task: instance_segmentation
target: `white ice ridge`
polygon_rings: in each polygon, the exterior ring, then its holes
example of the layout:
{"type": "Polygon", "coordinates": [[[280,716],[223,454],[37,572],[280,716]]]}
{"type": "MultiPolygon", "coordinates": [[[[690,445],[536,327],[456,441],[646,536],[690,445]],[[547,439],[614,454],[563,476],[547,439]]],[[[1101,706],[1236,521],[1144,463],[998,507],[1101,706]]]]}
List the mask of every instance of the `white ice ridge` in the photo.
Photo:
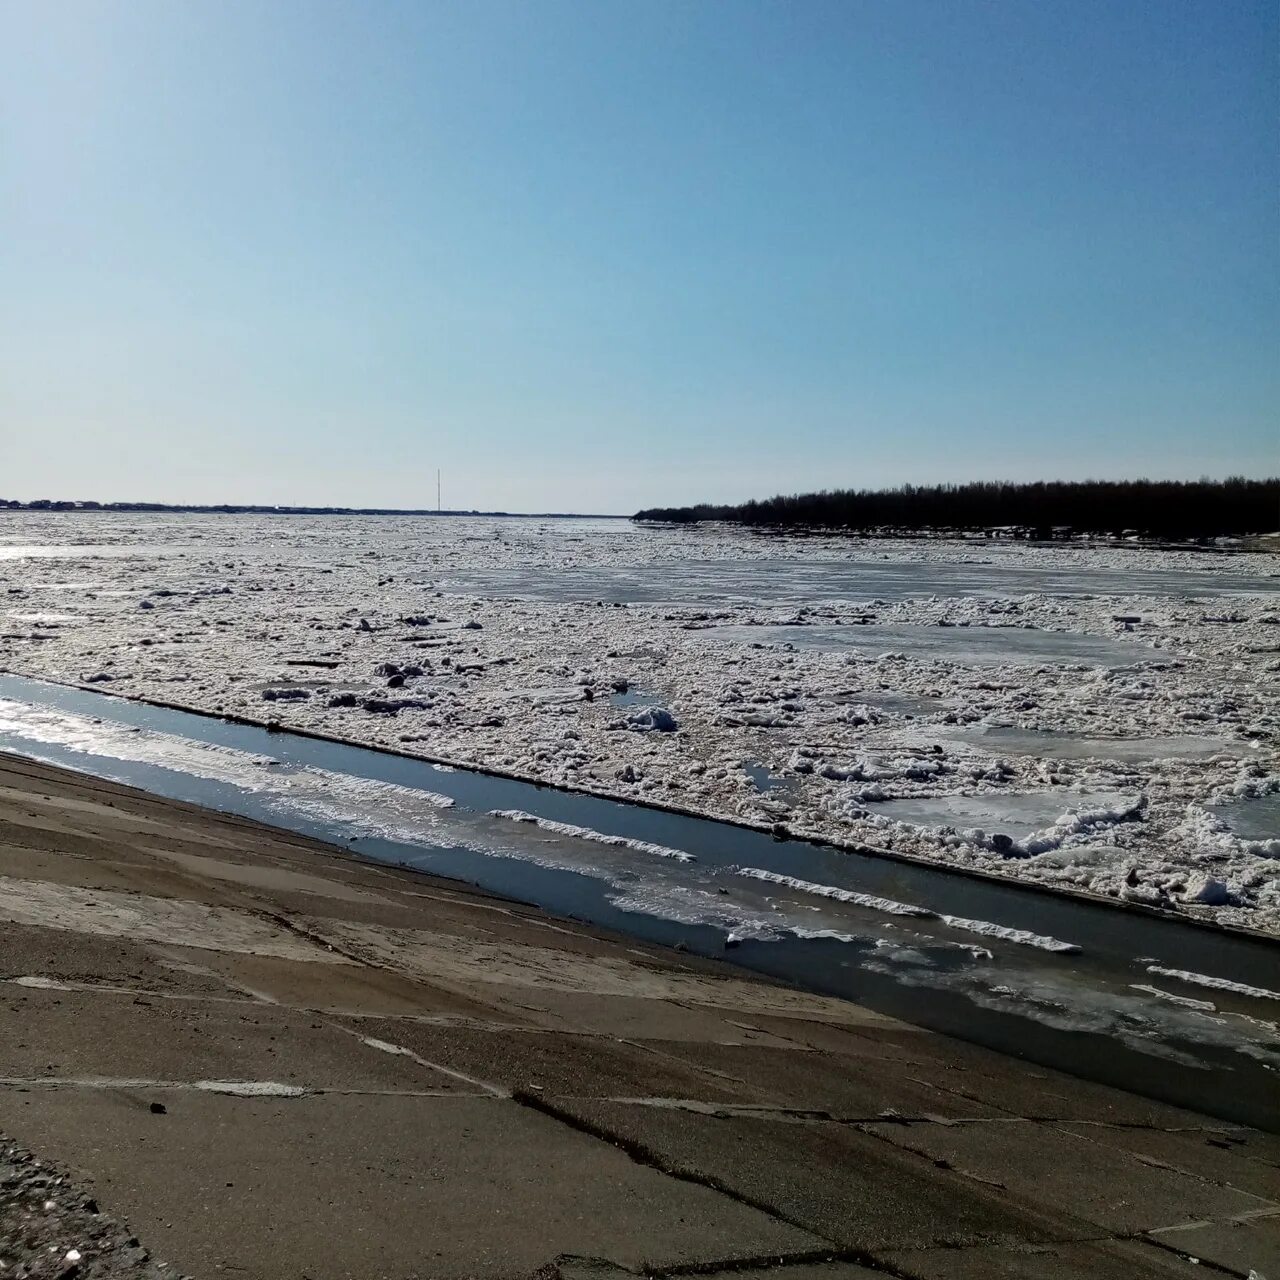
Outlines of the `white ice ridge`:
{"type": "Polygon", "coordinates": [[[1047,935],[1039,935],[1026,930],[941,913],[940,920],[950,927],[1039,949],[1064,954],[1077,954],[1082,948],[1076,944],[1059,940],[1047,935]]]}
{"type": "Polygon", "coordinates": [[[1180,980],[1189,984],[1229,992],[1254,998],[1280,1001],[1280,992],[1274,991],[1208,975],[1165,967],[1155,964],[1147,964],[1147,972],[1180,980]]]}
{"type": "Polygon", "coordinates": [[[1175,994],[1149,984],[1134,983],[1129,985],[1131,989],[1145,993],[1182,1007],[1204,1011],[1212,1013],[1216,1012],[1216,1007],[1212,1001],[1196,999],[1175,994]]]}
{"type": "Polygon", "coordinates": [[[786,886],[808,893],[895,915],[931,918],[937,914],[925,908],[859,892],[821,884],[754,867],[738,867],[736,873],[746,877],[786,886]]]}
{"type": "Polygon", "coordinates": [[[1077,945],[1027,931],[987,922],[943,914],[924,907],[808,881],[759,868],[739,867],[736,874],[790,887],[805,892],[892,914],[937,919],[951,927],[1018,944],[1060,953],[1078,953],[1081,949],[1077,945]]]}
{"type": "Polygon", "coordinates": [[[569,837],[588,840],[616,847],[626,847],[640,852],[684,862],[696,861],[694,856],[684,851],[641,840],[611,835],[580,826],[542,818],[520,810],[490,810],[490,816],[518,822],[531,823],[544,830],[569,837]]]}

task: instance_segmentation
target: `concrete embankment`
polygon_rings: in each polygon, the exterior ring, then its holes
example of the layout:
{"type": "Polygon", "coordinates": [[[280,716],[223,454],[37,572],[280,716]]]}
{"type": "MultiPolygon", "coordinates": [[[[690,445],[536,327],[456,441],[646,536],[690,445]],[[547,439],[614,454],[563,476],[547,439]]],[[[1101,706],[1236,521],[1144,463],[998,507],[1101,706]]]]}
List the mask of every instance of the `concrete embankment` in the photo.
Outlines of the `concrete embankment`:
{"type": "Polygon", "coordinates": [[[806,994],[717,964],[606,934],[440,880],[361,861],[327,845],[13,757],[0,757],[0,1262],[0,1275],[333,1277],[560,1277],[772,1271],[783,1277],[1143,1277],[1280,1274],[1280,1139],[1039,1068],[886,1018],[845,1001],[806,994]]]}

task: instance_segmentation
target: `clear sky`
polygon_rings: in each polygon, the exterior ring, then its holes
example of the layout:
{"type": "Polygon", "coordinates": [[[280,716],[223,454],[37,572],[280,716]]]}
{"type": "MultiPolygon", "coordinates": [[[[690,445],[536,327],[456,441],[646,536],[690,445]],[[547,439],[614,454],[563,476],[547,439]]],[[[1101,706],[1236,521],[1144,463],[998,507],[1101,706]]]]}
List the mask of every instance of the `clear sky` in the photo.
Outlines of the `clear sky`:
{"type": "Polygon", "coordinates": [[[446,506],[629,512],[642,505],[907,481],[1280,472],[1280,163],[1278,159],[1280,4],[1220,0],[665,0],[157,1],[0,0],[0,496],[432,506],[440,466],[446,506]]]}

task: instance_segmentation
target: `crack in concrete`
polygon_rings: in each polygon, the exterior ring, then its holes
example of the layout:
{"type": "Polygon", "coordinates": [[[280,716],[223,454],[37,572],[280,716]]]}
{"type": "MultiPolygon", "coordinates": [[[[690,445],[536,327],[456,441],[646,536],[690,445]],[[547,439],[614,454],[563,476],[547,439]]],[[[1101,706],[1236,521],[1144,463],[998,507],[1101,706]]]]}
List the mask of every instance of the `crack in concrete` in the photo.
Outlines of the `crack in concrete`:
{"type": "Polygon", "coordinates": [[[668,1277],[698,1276],[727,1273],[744,1275],[775,1270],[784,1267],[850,1263],[903,1280],[915,1280],[914,1275],[870,1253],[846,1249],[813,1250],[735,1259],[716,1260],[678,1265],[650,1274],[664,1280],[668,1277]]]}
{"type": "Polygon", "coordinates": [[[51,1077],[0,1077],[0,1087],[23,1089],[40,1088],[127,1089],[131,1090],[146,1089],[195,1091],[245,1097],[300,1098],[319,1091],[312,1088],[271,1081],[202,1080],[196,1081],[171,1081],[132,1077],[51,1077]]]}
{"type": "Polygon", "coordinates": [[[663,1160],[659,1154],[644,1144],[615,1133],[561,1109],[551,1102],[518,1087],[511,1094],[512,1100],[544,1115],[568,1127],[619,1149],[636,1163],[653,1169],[678,1180],[705,1187],[815,1238],[828,1240],[833,1247],[840,1248],[838,1242],[829,1240],[811,1226],[795,1219],[774,1206],[746,1194],[712,1176],[676,1167],[663,1160]]]}
{"type": "Polygon", "coordinates": [[[1247,1280],[1251,1277],[1259,1277],[1259,1273],[1255,1271],[1243,1272],[1201,1257],[1197,1254],[1184,1250],[1164,1241],[1156,1239],[1144,1233],[1129,1238],[1135,1242],[1157,1249],[1214,1273],[1233,1277],[1237,1280],[1247,1280]]]}
{"type": "Polygon", "coordinates": [[[176,992],[160,990],[138,989],[48,978],[37,975],[25,975],[18,977],[0,979],[0,983],[27,989],[126,997],[145,1000],[153,999],[195,1003],[203,1002],[223,1004],[251,1004],[255,1003],[274,1004],[279,1003],[264,995],[249,992],[247,988],[240,988],[251,998],[214,995],[210,993],[176,992]]]}
{"type": "Polygon", "coordinates": [[[364,1045],[388,1054],[405,1057],[422,1066],[476,1087],[494,1097],[506,1099],[511,1096],[508,1090],[429,1060],[403,1046],[370,1037],[363,1037],[348,1028],[340,1028],[356,1038],[364,1045]]]}
{"type": "Polygon", "coordinates": [[[17,1091],[75,1089],[94,1090],[202,1092],[249,1099],[260,1098],[295,1099],[330,1096],[427,1098],[443,1100],[466,1099],[471,1101],[506,1098],[484,1090],[474,1093],[453,1089],[446,1090],[414,1089],[363,1089],[327,1086],[299,1086],[270,1081],[205,1080],[197,1081],[180,1081],[126,1077],[0,1077],[0,1088],[11,1088],[17,1091]]]}

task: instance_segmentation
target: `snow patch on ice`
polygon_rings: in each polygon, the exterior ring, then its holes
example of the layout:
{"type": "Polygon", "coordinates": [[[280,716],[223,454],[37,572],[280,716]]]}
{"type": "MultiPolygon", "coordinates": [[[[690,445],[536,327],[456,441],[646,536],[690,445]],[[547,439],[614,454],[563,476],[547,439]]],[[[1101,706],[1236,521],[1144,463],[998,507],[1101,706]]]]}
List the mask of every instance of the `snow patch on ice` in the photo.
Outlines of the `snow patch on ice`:
{"type": "Polygon", "coordinates": [[[1094,834],[1101,828],[1141,817],[1147,803],[1144,796],[1118,798],[1114,803],[1083,808],[1065,813],[1047,830],[1014,843],[1026,855],[1035,855],[1059,848],[1075,837],[1094,834]]]}

